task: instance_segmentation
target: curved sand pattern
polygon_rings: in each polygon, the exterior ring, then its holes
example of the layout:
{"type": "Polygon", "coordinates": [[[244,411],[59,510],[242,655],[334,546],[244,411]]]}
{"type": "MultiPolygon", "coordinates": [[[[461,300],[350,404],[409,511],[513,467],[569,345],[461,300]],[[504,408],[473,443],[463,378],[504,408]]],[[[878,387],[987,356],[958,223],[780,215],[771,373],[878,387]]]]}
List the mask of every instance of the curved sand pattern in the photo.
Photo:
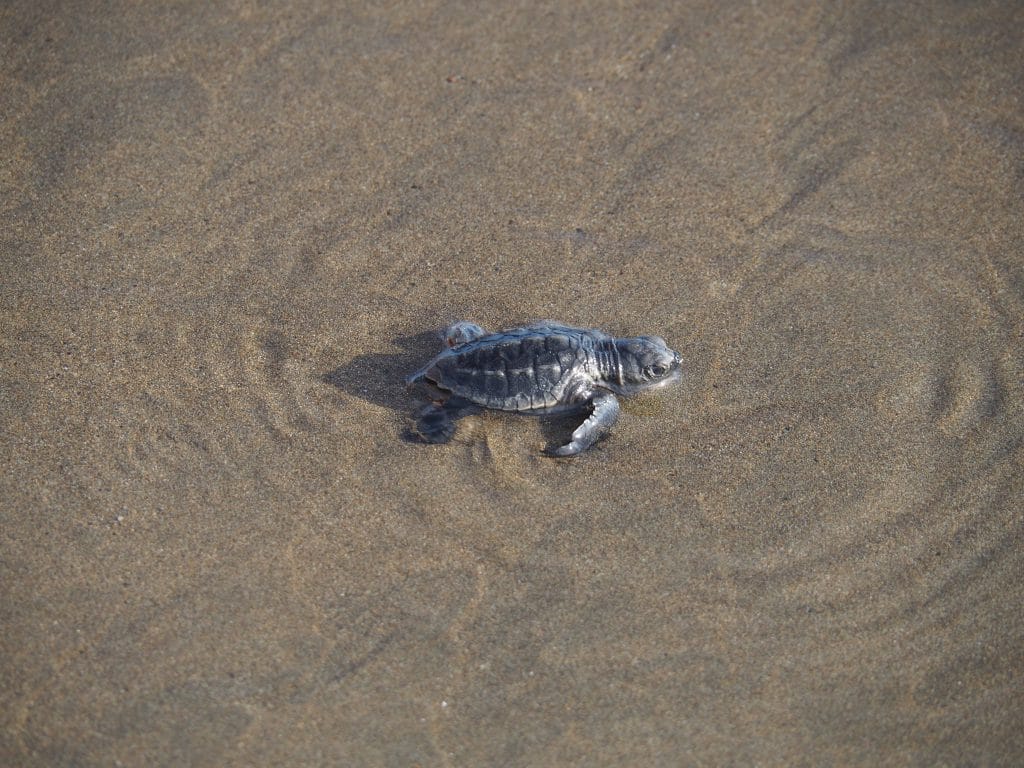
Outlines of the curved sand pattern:
{"type": "Polygon", "coordinates": [[[340,9],[332,4],[249,5],[11,6],[0,13],[2,101],[0,343],[2,661],[0,763],[12,765],[338,765],[1019,764],[1024,756],[1024,503],[1024,115],[1020,107],[1023,14],[1012,4],[933,4],[908,10],[876,4],[535,7],[484,10],[427,4],[340,9]],[[435,329],[461,316],[495,328],[545,316],[620,333],[660,333],[689,363],[680,387],[629,402],[613,436],[576,461],[553,461],[538,452],[571,425],[488,413],[464,419],[451,445],[426,447],[405,439],[412,403],[402,379],[436,351],[435,329]]]}

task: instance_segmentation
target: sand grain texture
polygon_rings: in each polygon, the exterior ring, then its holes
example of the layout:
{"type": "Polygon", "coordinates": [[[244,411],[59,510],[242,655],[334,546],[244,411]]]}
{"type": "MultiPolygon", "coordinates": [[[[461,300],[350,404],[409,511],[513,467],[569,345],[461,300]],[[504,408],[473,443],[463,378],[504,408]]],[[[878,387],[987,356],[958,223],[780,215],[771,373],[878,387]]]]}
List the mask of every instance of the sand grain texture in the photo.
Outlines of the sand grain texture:
{"type": "Polygon", "coordinates": [[[1018,3],[685,3],[553,5],[254,3],[15,3],[0,9],[0,459],[0,655],[0,763],[7,765],[1015,765],[1024,760],[1024,110],[1024,16],[1018,3]],[[495,328],[543,317],[625,333],[660,333],[686,360],[682,386],[629,404],[613,436],[576,461],[552,461],[538,452],[567,425],[492,414],[466,418],[451,445],[428,448],[402,439],[411,403],[401,380],[436,351],[432,330],[461,317],[495,328]]]}

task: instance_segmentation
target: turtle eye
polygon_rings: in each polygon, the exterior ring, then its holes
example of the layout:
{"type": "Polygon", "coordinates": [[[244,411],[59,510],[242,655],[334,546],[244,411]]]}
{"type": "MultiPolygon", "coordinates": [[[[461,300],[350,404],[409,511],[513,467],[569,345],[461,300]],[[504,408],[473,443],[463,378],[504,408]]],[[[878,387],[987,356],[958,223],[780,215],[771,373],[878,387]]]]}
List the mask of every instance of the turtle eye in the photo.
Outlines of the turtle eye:
{"type": "Polygon", "coordinates": [[[663,376],[666,372],[666,368],[660,365],[655,365],[651,366],[649,370],[651,375],[655,377],[659,377],[663,376]]]}

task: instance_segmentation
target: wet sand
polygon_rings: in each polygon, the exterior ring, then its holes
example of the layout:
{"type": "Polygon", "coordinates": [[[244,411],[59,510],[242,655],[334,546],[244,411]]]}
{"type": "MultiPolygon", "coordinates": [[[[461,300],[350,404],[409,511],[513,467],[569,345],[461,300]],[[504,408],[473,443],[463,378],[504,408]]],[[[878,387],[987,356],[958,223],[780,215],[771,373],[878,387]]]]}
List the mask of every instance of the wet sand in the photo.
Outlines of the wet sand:
{"type": "Polygon", "coordinates": [[[1024,13],[1016,3],[687,4],[492,7],[410,3],[377,10],[322,3],[46,4],[13,2],[1,10],[0,417],[2,421],[0,763],[13,766],[490,765],[1014,765],[1024,760],[1024,33],[1024,13]],[[495,329],[538,318],[665,337],[686,361],[680,387],[629,402],[613,435],[577,460],[550,460],[539,452],[573,425],[490,413],[465,419],[451,444],[433,448],[402,439],[414,408],[401,380],[436,351],[435,329],[463,317],[495,329]]]}

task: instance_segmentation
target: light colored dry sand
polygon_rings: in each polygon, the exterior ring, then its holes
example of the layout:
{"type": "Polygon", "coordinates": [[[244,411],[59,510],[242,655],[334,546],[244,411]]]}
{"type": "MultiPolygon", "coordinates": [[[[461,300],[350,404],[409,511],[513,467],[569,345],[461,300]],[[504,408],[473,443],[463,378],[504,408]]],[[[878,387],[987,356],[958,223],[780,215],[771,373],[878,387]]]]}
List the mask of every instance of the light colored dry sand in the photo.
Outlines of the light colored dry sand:
{"type": "Polygon", "coordinates": [[[23,766],[896,764],[1009,765],[1024,761],[1024,108],[1024,14],[1016,3],[738,3],[461,6],[425,2],[341,10],[332,3],[50,4],[17,1],[0,9],[0,271],[2,476],[0,763],[23,766]],[[494,414],[467,418],[452,445],[428,448],[401,439],[412,404],[401,381],[435,351],[427,332],[461,316],[494,328],[540,317],[666,337],[687,359],[682,386],[630,404],[613,437],[577,461],[552,461],[538,449],[568,426],[494,414]]]}

